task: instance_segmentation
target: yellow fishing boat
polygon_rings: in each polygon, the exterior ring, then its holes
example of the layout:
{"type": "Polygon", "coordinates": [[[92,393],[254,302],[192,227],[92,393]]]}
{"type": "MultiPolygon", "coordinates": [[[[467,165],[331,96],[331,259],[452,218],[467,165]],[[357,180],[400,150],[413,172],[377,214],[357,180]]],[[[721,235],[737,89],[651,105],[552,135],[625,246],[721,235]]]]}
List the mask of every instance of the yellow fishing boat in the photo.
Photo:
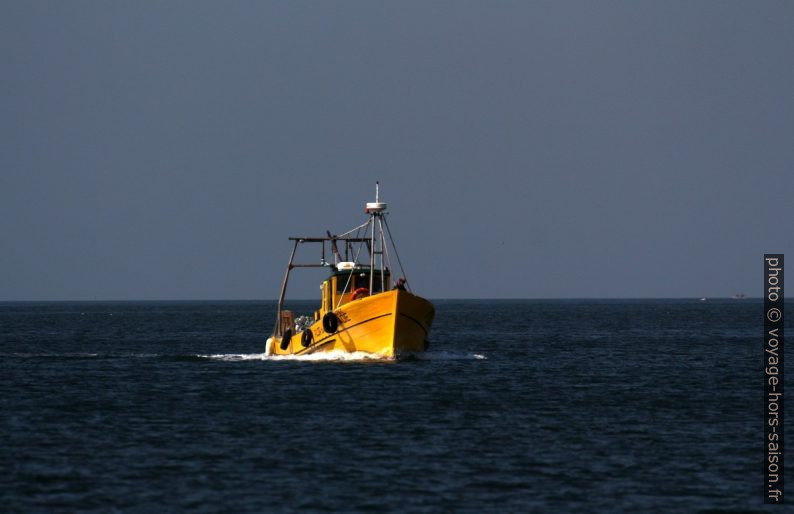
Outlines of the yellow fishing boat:
{"type": "Polygon", "coordinates": [[[341,235],[332,235],[328,231],[326,237],[289,237],[293,245],[279,297],[274,331],[266,344],[266,355],[302,355],[330,351],[365,352],[381,358],[391,359],[424,351],[428,348],[428,336],[434,316],[434,308],[431,302],[413,293],[406,279],[386,218],[387,204],[379,201],[379,187],[376,182],[376,200],[366,204],[367,222],[341,235]],[[320,307],[309,315],[296,317],[294,312],[283,308],[290,274],[294,268],[329,268],[329,276],[322,282],[320,307]],[[306,243],[321,244],[321,262],[313,264],[294,263],[298,247],[306,243]],[[395,282],[392,278],[391,255],[396,258],[402,276],[395,282]],[[333,256],[333,262],[326,261],[327,246],[333,256]]]}

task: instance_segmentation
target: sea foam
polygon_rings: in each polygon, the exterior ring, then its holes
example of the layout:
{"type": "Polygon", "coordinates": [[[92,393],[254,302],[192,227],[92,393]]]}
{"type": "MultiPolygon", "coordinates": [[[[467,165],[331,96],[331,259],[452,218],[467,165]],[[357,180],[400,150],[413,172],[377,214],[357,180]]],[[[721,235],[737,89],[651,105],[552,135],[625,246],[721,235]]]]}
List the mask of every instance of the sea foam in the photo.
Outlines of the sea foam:
{"type": "Polygon", "coordinates": [[[320,352],[302,355],[268,355],[264,353],[238,354],[237,353],[196,355],[196,357],[223,361],[249,361],[253,360],[270,361],[302,361],[313,362],[336,361],[379,361],[402,360],[482,360],[488,358],[484,355],[475,353],[443,351],[418,353],[414,354],[403,355],[396,359],[366,352],[347,352],[343,350],[335,350],[328,352],[320,352]]]}

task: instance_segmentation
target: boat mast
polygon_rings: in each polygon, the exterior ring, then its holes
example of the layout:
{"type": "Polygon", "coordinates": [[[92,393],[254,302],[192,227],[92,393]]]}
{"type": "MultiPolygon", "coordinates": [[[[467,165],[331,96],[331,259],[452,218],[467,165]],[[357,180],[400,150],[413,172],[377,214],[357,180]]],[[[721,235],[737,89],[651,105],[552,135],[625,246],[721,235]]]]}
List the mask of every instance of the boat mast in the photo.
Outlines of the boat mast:
{"type": "MultiPolygon", "coordinates": [[[[375,235],[377,222],[379,222],[383,212],[386,210],[387,204],[379,201],[379,182],[376,180],[376,195],[375,202],[367,202],[365,210],[370,216],[370,220],[372,227],[370,243],[370,265],[369,288],[369,293],[372,295],[374,283],[375,261],[375,254],[381,253],[381,268],[383,265],[383,246],[382,242],[383,236],[382,231],[378,238],[381,242],[381,250],[377,252],[375,235]]],[[[380,273],[383,274],[382,268],[380,273]]]]}
{"type": "Polygon", "coordinates": [[[391,267],[388,261],[388,248],[386,243],[384,234],[382,218],[378,219],[380,236],[381,248],[381,253],[380,257],[381,265],[381,291],[386,291],[386,284],[385,271],[391,267]]]}

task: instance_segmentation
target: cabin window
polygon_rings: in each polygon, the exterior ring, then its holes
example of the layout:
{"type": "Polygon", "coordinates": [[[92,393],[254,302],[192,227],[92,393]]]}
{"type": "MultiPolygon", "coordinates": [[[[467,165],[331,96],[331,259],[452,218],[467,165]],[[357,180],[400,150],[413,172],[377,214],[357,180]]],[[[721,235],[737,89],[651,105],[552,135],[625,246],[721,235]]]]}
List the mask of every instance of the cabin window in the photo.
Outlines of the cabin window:
{"type": "Polygon", "coordinates": [[[340,275],[336,277],[336,294],[346,294],[352,292],[353,282],[353,278],[349,275],[340,275]]]}
{"type": "MultiPolygon", "coordinates": [[[[364,287],[369,288],[369,275],[364,273],[360,273],[356,278],[357,282],[357,287],[364,287]]],[[[383,290],[381,287],[381,278],[380,274],[375,274],[373,281],[373,286],[372,293],[375,294],[382,292],[383,290]]],[[[389,282],[388,284],[389,276],[388,273],[385,277],[386,290],[388,290],[389,282]]]]}

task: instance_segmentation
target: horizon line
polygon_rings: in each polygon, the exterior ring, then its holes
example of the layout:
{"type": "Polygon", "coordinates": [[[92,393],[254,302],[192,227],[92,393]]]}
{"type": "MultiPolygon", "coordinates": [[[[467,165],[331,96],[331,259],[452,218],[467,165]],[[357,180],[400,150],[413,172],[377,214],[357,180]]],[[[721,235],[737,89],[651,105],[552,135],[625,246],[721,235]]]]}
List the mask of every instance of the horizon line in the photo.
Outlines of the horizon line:
{"type": "MultiPolygon", "coordinates": [[[[703,298],[707,300],[746,300],[763,299],[763,296],[745,296],[738,299],[731,296],[718,296],[706,297],[684,296],[628,296],[624,297],[614,296],[596,297],[581,297],[449,297],[427,298],[431,301],[480,301],[513,300],[517,301],[526,300],[538,301],[557,300],[699,300],[703,298]]],[[[243,298],[233,299],[206,298],[184,299],[176,299],[172,298],[160,299],[133,298],[121,299],[114,299],[0,299],[0,303],[65,303],[70,302],[74,303],[131,302],[220,302],[277,302],[279,299],[247,299],[243,298]]],[[[319,300],[312,298],[305,299],[293,299],[285,300],[285,303],[292,302],[315,302],[319,300]]]]}

